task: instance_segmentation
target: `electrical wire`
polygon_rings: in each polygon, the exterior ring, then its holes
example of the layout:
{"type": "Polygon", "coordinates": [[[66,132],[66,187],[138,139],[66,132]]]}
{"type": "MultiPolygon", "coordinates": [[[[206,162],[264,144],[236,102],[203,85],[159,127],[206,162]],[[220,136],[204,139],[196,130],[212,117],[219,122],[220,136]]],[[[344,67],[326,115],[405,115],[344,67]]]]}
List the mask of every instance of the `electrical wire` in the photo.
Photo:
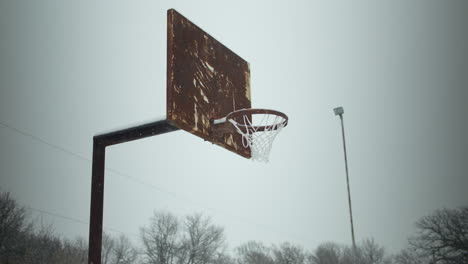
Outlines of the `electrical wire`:
{"type": "MultiPolygon", "coordinates": [[[[45,214],[56,218],[60,218],[68,221],[78,223],[84,225],[89,226],[89,222],[81,220],[76,218],[63,215],[55,213],[41,209],[34,208],[27,206],[23,207],[27,210],[38,212],[42,214],[45,214]]],[[[104,231],[110,231],[121,234],[135,237],[140,238],[140,236],[136,234],[132,233],[124,232],[118,229],[105,226],[103,228],[104,231]]]]}
{"type": "MultiPolygon", "coordinates": [[[[262,229],[275,233],[304,240],[307,240],[307,238],[281,230],[277,228],[255,222],[245,218],[234,215],[225,211],[214,208],[212,208],[197,202],[187,197],[184,197],[174,192],[168,191],[130,175],[127,174],[113,168],[106,166],[105,170],[114,174],[128,179],[143,186],[151,188],[157,191],[173,197],[175,199],[180,200],[205,209],[214,213],[224,215],[237,220],[262,229]]],[[[30,133],[25,132],[4,122],[0,121],[0,125],[8,129],[25,137],[28,137],[49,147],[86,162],[92,163],[92,160],[84,156],[47,141],[30,133]]],[[[69,218],[70,221],[79,221],[83,224],[90,224],[81,220],[56,214],[56,216],[65,219],[69,218]]],[[[115,229],[107,229],[122,233],[124,233],[115,229]]],[[[53,215],[53,213],[47,212],[48,214],[53,215]]],[[[35,209],[36,211],[40,211],[39,209],[35,209]]]]}

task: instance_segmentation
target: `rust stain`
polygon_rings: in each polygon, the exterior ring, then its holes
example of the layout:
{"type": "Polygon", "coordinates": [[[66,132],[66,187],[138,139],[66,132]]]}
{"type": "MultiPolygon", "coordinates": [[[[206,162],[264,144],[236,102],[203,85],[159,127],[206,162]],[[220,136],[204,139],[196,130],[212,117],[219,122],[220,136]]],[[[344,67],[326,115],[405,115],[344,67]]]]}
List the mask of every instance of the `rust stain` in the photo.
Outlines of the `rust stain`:
{"type": "Polygon", "coordinates": [[[250,72],[248,63],[173,9],[168,11],[168,46],[167,69],[167,117],[173,124],[202,138],[248,158],[250,157],[250,149],[242,147],[242,136],[235,132],[229,132],[220,136],[214,136],[211,125],[210,120],[224,117],[232,111],[245,108],[251,108],[250,95],[250,72]]]}

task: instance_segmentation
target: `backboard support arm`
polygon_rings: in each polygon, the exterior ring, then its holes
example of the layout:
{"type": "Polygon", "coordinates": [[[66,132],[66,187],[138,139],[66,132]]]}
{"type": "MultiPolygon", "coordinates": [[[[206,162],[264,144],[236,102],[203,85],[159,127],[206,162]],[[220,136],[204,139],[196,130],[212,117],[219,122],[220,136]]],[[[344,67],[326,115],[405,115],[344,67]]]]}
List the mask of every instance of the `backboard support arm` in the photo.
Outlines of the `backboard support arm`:
{"type": "Polygon", "coordinates": [[[123,143],[148,137],[162,134],[179,130],[179,129],[167,120],[161,120],[108,133],[94,136],[93,141],[92,181],[91,190],[90,222],[89,235],[88,260],[88,264],[101,264],[102,235],[103,227],[103,210],[104,188],[105,160],[105,147],[123,143]]]}

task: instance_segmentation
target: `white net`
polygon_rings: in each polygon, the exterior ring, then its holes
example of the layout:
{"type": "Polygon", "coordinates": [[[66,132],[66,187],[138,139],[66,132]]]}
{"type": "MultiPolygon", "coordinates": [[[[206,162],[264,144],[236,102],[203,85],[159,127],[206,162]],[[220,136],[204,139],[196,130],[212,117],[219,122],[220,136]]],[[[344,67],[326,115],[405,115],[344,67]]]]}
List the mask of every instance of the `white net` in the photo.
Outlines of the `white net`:
{"type": "Polygon", "coordinates": [[[249,147],[251,151],[251,159],[257,161],[268,162],[269,156],[272,146],[273,141],[277,135],[287,123],[285,118],[281,116],[273,114],[265,114],[248,114],[242,115],[242,123],[237,122],[233,119],[227,120],[235,127],[237,132],[242,135],[242,142],[244,147],[249,147]]]}

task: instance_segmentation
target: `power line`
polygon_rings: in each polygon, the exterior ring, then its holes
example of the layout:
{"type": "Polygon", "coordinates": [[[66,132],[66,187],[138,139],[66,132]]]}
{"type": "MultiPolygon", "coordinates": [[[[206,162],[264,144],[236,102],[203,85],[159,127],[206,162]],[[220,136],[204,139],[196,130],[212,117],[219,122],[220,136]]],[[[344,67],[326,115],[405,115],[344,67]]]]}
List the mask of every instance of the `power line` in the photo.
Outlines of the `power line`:
{"type": "Polygon", "coordinates": [[[1,125],[9,129],[26,137],[29,137],[39,142],[52,148],[67,154],[69,155],[88,162],[93,162],[88,158],[79,154],[75,153],[57,145],[48,142],[32,134],[23,131],[12,126],[8,125],[3,122],[0,122],[0,126],[1,125]]]}
{"type": "MultiPolygon", "coordinates": [[[[34,211],[51,216],[56,218],[60,218],[68,221],[78,223],[84,225],[89,226],[89,222],[76,218],[59,214],[48,211],[41,209],[34,208],[27,206],[24,207],[24,208],[31,211],[34,211]]],[[[114,228],[106,227],[102,228],[106,231],[111,231],[122,234],[134,236],[139,238],[140,237],[136,234],[124,232],[114,228]]]]}
{"type": "MultiPolygon", "coordinates": [[[[209,207],[193,200],[189,198],[173,192],[165,190],[150,183],[144,181],[138,178],[119,171],[119,170],[106,166],[105,165],[105,170],[114,174],[128,179],[145,187],[154,189],[159,192],[164,193],[176,199],[192,204],[205,209],[214,213],[224,215],[229,217],[234,218],[241,222],[279,234],[302,239],[307,239],[301,236],[287,232],[281,230],[264,224],[257,223],[246,218],[240,217],[224,211],[214,208],[209,207]]],[[[74,157],[86,162],[93,163],[91,159],[79,154],[73,152],[58,145],[49,142],[30,133],[25,132],[17,128],[0,121],[0,125],[4,127],[25,137],[28,137],[34,140],[50,147],[56,150],[74,157]]],[[[66,215],[61,218],[66,218],[66,215]]],[[[86,223],[88,226],[89,224],[87,221],[86,223]]],[[[121,232],[117,230],[116,232],[121,232]]]]}

